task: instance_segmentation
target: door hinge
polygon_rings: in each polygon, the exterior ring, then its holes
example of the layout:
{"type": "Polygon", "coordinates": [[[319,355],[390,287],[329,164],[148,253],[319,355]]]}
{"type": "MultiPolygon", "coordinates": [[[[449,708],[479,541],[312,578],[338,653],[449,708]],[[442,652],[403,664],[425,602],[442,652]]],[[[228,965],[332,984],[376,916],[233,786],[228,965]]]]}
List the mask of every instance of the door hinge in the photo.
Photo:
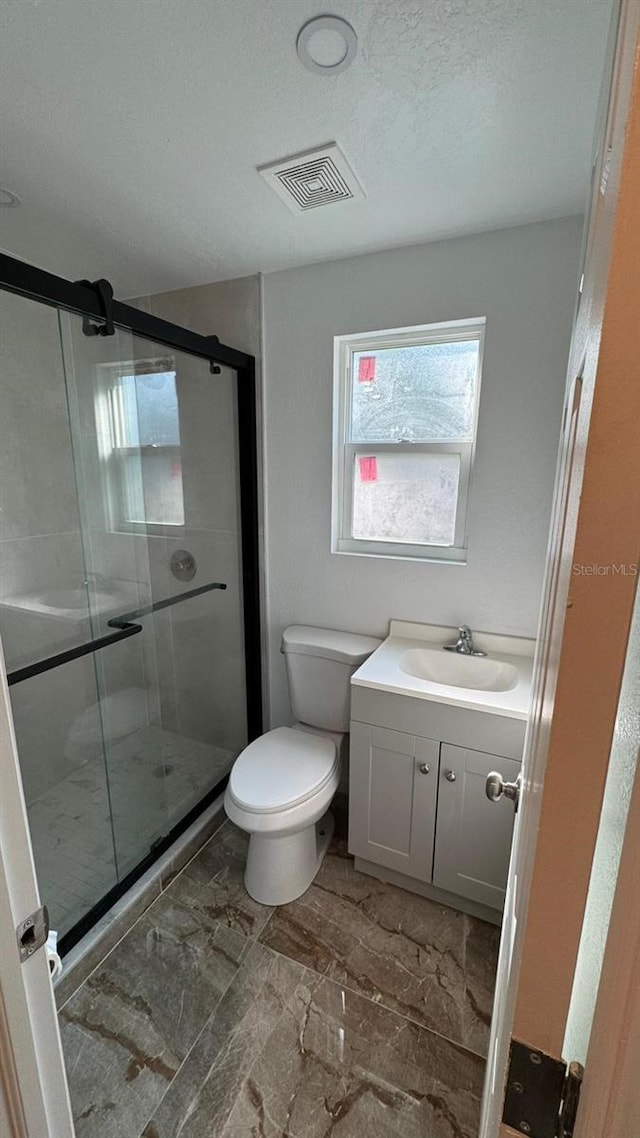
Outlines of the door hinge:
{"type": "Polygon", "coordinates": [[[25,962],[40,948],[46,944],[50,928],[48,911],[46,905],[41,907],[19,923],[16,929],[16,936],[19,954],[21,962],[25,962]]]}
{"type": "Polygon", "coordinates": [[[566,1063],[516,1040],[512,1039],[503,1114],[503,1122],[512,1129],[531,1138],[572,1138],[578,1106],[583,1070],[579,1063],[566,1063]]]}

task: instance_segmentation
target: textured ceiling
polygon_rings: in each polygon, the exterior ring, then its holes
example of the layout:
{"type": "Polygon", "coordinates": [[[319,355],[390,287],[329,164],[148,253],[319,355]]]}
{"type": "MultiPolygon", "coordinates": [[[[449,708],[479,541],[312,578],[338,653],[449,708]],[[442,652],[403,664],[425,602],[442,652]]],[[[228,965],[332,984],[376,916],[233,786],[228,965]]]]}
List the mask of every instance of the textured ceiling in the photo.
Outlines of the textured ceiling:
{"type": "Polygon", "coordinates": [[[583,208],[611,0],[295,0],[3,0],[0,9],[0,182],[24,199],[19,209],[0,209],[0,247],[70,278],[108,276],[122,296],[185,286],[322,259],[579,212],[583,208]],[[340,144],[366,190],[366,199],[293,216],[257,174],[255,166],[335,139],[340,144]],[[309,17],[328,11],[347,17],[359,35],[359,52],[351,69],[331,79],[302,69],[295,54],[296,32],[309,17]]]}

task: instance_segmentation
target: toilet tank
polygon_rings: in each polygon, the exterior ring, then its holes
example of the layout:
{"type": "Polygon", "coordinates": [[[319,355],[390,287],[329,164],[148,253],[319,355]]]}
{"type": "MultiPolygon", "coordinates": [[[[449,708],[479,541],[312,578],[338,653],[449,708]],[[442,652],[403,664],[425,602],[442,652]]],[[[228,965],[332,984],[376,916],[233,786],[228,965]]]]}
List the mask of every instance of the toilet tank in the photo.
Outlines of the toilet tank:
{"type": "Polygon", "coordinates": [[[294,717],[302,723],[329,731],[345,732],[349,730],[350,706],[350,678],[360,665],[382,643],[378,639],[349,633],[304,626],[291,626],[283,633],[282,648],[285,656],[291,705],[294,717]]]}

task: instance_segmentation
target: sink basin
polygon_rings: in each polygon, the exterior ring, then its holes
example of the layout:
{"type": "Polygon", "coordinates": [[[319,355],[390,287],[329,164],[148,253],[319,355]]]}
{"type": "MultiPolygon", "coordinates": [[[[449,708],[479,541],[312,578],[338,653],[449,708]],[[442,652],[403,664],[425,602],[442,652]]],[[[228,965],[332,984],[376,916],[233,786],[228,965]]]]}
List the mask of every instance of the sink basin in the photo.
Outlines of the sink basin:
{"type": "Polygon", "coordinates": [[[416,648],[404,652],[399,658],[398,665],[404,673],[427,682],[444,686],[494,692],[510,691],[516,687],[519,677],[518,670],[511,664],[495,659],[446,652],[441,649],[428,649],[416,648]]]}

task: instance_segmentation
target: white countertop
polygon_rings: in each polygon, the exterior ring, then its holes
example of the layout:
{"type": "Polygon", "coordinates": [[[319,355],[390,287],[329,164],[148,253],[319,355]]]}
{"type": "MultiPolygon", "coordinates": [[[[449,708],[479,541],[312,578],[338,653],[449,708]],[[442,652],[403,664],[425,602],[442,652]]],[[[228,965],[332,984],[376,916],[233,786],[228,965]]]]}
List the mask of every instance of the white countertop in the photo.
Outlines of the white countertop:
{"type": "Polygon", "coordinates": [[[473,632],[474,645],[488,654],[488,658],[511,664],[519,672],[516,686],[507,691],[493,691],[449,686],[413,676],[402,670],[399,663],[401,656],[411,649],[421,648],[438,649],[457,640],[458,632],[456,628],[391,620],[389,636],[353,675],[351,683],[356,686],[366,687],[464,708],[525,720],[529,714],[535,640],[515,637],[473,632]]]}

